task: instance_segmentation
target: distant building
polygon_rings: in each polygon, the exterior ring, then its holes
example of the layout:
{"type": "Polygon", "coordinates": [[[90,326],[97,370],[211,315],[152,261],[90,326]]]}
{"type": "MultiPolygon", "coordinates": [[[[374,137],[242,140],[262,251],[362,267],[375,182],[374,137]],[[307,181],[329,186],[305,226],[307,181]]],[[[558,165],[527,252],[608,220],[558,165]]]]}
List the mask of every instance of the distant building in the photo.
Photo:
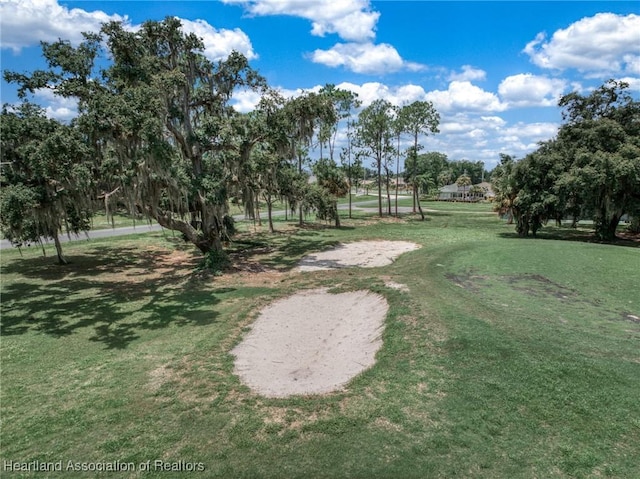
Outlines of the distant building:
{"type": "Polygon", "coordinates": [[[471,201],[492,200],[495,196],[490,183],[486,182],[482,182],[478,184],[465,187],[455,184],[445,185],[439,189],[438,200],[445,201],[471,201]]]}
{"type": "Polygon", "coordinates": [[[493,191],[491,183],[487,182],[482,182],[475,186],[479,186],[483,190],[484,194],[483,196],[485,200],[493,200],[494,197],[495,199],[495,192],[493,191]]]}
{"type": "Polygon", "coordinates": [[[451,185],[446,185],[440,188],[438,198],[439,200],[448,201],[462,201],[464,194],[463,188],[458,186],[457,184],[449,184],[451,185]]]}

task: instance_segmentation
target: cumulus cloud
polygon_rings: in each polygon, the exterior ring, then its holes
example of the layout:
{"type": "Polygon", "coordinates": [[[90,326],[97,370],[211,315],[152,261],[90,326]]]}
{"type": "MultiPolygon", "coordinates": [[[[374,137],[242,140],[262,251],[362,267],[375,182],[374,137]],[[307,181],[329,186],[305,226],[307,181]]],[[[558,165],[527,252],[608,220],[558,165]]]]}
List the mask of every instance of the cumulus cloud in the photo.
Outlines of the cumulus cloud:
{"type": "Polygon", "coordinates": [[[438,111],[472,111],[487,112],[502,111],[506,109],[507,105],[501,102],[500,100],[494,93],[488,92],[472,84],[468,81],[452,81],[447,90],[435,90],[427,93],[426,99],[432,102],[438,111]]]}
{"type": "Polygon", "coordinates": [[[53,42],[61,38],[69,40],[75,45],[83,41],[82,32],[96,32],[100,30],[102,23],[110,21],[122,21],[128,24],[129,20],[126,16],[114,15],[109,15],[99,10],[90,12],[77,8],[72,9],[59,5],[57,0],[8,0],[0,2],[0,36],[2,48],[10,48],[16,53],[20,52],[22,48],[39,44],[40,41],[53,42]]]}
{"type": "Polygon", "coordinates": [[[250,39],[243,31],[238,28],[232,30],[226,29],[217,29],[213,27],[205,21],[200,19],[193,21],[184,19],[180,19],[184,32],[193,33],[202,39],[205,47],[204,54],[211,60],[216,61],[225,59],[234,50],[244,54],[249,60],[257,58],[257,54],[254,51],[250,39]]]}
{"type": "Polygon", "coordinates": [[[313,62],[331,67],[343,67],[356,73],[381,75],[402,70],[417,71],[423,69],[424,65],[404,60],[393,46],[384,43],[374,44],[375,30],[380,14],[372,10],[369,0],[223,0],[224,3],[242,5],[249,14],[258,16],[277,15],[288,15],[306,19],[312,22],[311,34],[318,36],[329,34],[336,34],[346,42],[336,44],[328,50],[316,50],[308,55],[313,62]]]}
{"type": "Polygon", "coordinates": [[[241,113],[246,113],[254,110],[257,106],[261,98],[261,93],[256,91],[244,89],[234,92],[234,93],[230,103],[233,108],[237,111],[241,113]]]}
{"type": "Polygon", "coordinates": [[[397,106],[401,106],[416,101],[421,101],[425,100],[426,91],[420,86],[411,84],[390,87],[390,86],[377,82],[366,82],[360,85],[348,82],[343,82],[336,87],[356,93],[362,104],[362,108],[366,108],[374,101],[378,99],[384,99],[397,106]]]}
{"type": "Polygon", "coordinates": [[[332,0],[223,0],[224,3],[242,5],[250,14],[258,16],[279,15],[285,15],[294,16],[306,19],[312,22],[312,35],[323,36],[328,33],[335,33],[346,41],[363,42],[375,38],[375,28],[380,14],[371,10],[369,0],[342,0],[338,1],[332,0]]]}
{"type": "Polygon", "coordinates": [[[496,143],[503,145],[503,149],[510,154],[521,157],[537,149],[539,142],[548,140],[554,137],[557,133],[559,126],[558,124],[546,122],[535,122],[531,123],[519,122],[514,125],[501,129],[495,140],[496,143]]]}
{"type": "Polygon", "coordinates": [[[503,101],[507,102],[510,107],[549,106],[556,106],[560,97],[565,92],[567,85],[566,80],[549,78],[542,76],[538,76],[527,73],[528,74],[519,74],[507,77],[499,84],[498,91],[503,101]]]}
{"type": "Polygon", "coordinates": [[[67,98],[54,95],[53,91],[44,87],[43,89],[35,90],[34,95],[37,103],[45,105],[45,113],[47,117],[55,119],[64,122],[70,121],[77,116],[77,99],[67,98]]]}
{"type": "Polygon", "coordinates": [[[393,46],[384,43],[375,45],[371,43],[338,43],[328,50],[316,50],[311,55],[312,62],[323,64],[330,67],[337,67],[342,66],[356,73],[371,74],[382,74],[394,72],[401,70],[417,71],[423,68],[421,65],[403,60],[397,51],[393,46]]]}
{"type": "MultiPolygon", "coordinates": [[[[336,85],[336,88],[353,92],[357,94],[361,104],[361,108],[365,108],[378,99],[384,99],[397,106],[401,106],[416,101],[425,101],[426,93],[422,86],[412,84],[408,84],[396,86],[390,86],[377,82],[366,82],[361,84],[357,84],[349,82],[343,82],[336,85]]],[[[255,109],[260,100],[260,93],[248,90],[235,91],[231,104],[238,112],[247,112],[255,109]]],[[[286,89],[278,86],[276,89],[284,98],[294,98],[308,92],[319,92],[324,85],[314,85],[313,87],[304,89],[286,89]]]]}
{"type": "Polygon", "coordinates": [[[448,80],[451,81],[481,81],[486,79],[486,72],[483,70],[474,68],[470,65],[462,65],[462,72],[457,73],[453,72],[449,75],[448,80]]]}
{"type": "Polygon", "coordinates": [[[446,153],[450,160],[466,159],[474,161],[484,161],[486,169],[490,170],[498,163],[500,153],[510,154],[520,158],[537,149],[539,142],[550,139],[557,133],[558,125],[553,123],[534,122],[530,123],[520,122],[511,125],[501,117],[494,115],[480,115],[465,112],[444,116],[440,126],[440,134],[427,136],[424,141],[425,149],[446,153]]]}
{"type": "Polygon", "coordinates": [[[534,40],[528,43],[523,51],[530,56],[532,62],[542,68],[561,70],[572,69],[594,76],[606,74],[637,73],[640,56],[640,15],[632,14],[624,16],[611,13],[599,13],[592,17],[584,18],[572,24],[568,28],[557,30],[549,40],[545,33],[539,33],[534,40]]]}
{"type": "Polygon", "coordinates": [[[634,77],[624,77],[617,80],[624,82],[625,82],[629,84],[629,89],[638,92],[640,91],[640,78],[634,77]]]}
{"type": "MultiPolygon", "coordinates": [[[[140,27],[131,24],[127,16],[109,15],[101,11],[87,11],[77,8],[72,9],[59,5],[57,0],[7,0],[0,3],[0,35],[2,48],[9,48],[18,54],[22,48],[39,44],[40,41],[53,42],[61,38],[67,40],[76,45],[83,41],[82,32],[98,32],[101,28],[102,23],[113,21],[122,21],[126,28],[135,31],[140,27]]],[[[204,55],[215,61],[224,59],[234,50],[244,54],[248,59],[257,58],[248,36],[241,30],[216,29],[203,20],[193,20],[180,19],[185,32],[193,33],[202,38],[205,46],[204,55]]]]}

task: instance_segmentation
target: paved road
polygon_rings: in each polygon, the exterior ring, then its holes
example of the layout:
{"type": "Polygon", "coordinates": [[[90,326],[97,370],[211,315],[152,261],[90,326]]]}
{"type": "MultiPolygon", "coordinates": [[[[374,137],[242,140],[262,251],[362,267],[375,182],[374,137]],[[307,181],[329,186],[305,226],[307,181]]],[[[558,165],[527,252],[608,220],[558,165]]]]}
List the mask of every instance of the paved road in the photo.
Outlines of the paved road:
{"type": "MultiPolygon", "coordinates": [[[[77,236],[71,234],[71,239],[65,235],[60,235],[60,242],[87,240],[135,234],[140,234],[163,230],[159,224],[142,224],[135,227],[123,227],[111,229],[91,230],[85,236],[84,234],[77,236]]],[[[377,205],[377,199],[357,202],[355,200],[352,204],[354,210],[377,212],[377,208],[366,208],[366,206],[373,205],[377,205]]],[[[2,239],[0,242],[0,249],[5,249],[13,247],[8,240],[2,239]]],[[[235,221],[245,221],[244,214],[234,215],[235,221]]],[[[284,210],[273,211],[273,216],[284,216],[285,212],[284,210]]],[[[402,207],[398,207],[399,212],[408,212],[412,208],[402,207]]],[[[348,209],[348,204],[342,204],[337,207],[342,210],[348,209]]],[[[266,213],[262,211],[264,221],[266,218],[266,213]]],[[[399,197],[399,199],[404,198],[408,197],[399,197]]],[[[386,205],[386,201],[382,204],[386,205]]]]}

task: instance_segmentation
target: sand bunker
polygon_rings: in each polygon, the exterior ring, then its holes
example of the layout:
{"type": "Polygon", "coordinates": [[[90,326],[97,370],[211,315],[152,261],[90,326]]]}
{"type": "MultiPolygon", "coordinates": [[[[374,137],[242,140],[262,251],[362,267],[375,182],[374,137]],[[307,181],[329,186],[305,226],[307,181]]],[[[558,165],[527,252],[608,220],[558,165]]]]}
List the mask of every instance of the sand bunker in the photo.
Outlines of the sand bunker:
{"type": "Polygon", "coordinates": [[[349,380],[373,365],[376,353],[382,345],[381,336],[388,307],[386,300],[380,296],[367,291],[361,291],[337,294],[329,294],[324,288],[299,293],[273,303],[263,310],[244,340],[230,352],[236,356],[235,372],[245,384],[258,393],[268,397],[284,397],[292,395],[322,394],[341,389],[349,380]]]}
{"type": "Polygon", "coordinates": [[[378,267],[390,264],[401,254],[420,248],[418,244],[402,241],[360,241],[352,243],[341,244],[330,250],[309,255],[302,258],[298,267],[298,271],[312,271],[352,267],[356,266],[363,267],[378,267]]]}

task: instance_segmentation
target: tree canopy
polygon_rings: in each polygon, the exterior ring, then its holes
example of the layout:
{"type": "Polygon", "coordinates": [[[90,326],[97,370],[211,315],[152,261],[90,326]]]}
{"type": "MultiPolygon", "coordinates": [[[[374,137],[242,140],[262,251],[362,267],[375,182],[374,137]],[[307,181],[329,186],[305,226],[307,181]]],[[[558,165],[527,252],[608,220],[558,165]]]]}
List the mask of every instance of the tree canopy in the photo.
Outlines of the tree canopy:
{"type": "Polygon", "coordinates": [[[2,187],[0,194],[0,219],[3,234],[14,244],[33,243],[49,238],[54,240],[59,262],[66,263],[59,240],[59,234],[64,230],[68,233],[78,233],[89,230],[93,207],[92,201],[94,184],[92,172],[91,153],[79,131],[71,126],[62,124],[46,117],[42,109],[28,102],[15,109],[3,108],[1,115],[2,130],[1,147],[2,166],[0,180],[2,187]]]}
{"type": "Polygon", "coordinates": [[[16,243],[51,238],[56,242],[60,262],[65,260],[57,237],[64,231],[79,232],[88,230],[92,213],[102,204],[108,215],[117,208],[144,215],[166,228],[177,231],[204,254],[213,253],[217,257],[235,229],[228,210],[231,202],[244,205],[246,217],[259,218],[259,202],[266,201],[272,230],[271,210],[275,199],[285,200],[289,208],[299,210],[301,224],[304,212],[314,208],[320,217],[338,222],[337,197],[347,193],[362,167],[361,159],[366,156],[375,160],[380,198],[382,169],[386,175],[387,197],[393,160],[400,161],[400,134],[411,134],[413,181],[428,189],[430,182],[416,174],[419,135],[437,132],[439,116],[430,102],[416,102],[398,109],[385,100],[377,100],[359,112],[357,121],[352,120],[360,106],[356,94],[328,84],[317,92],[304,92],[287,100],[277,93],[240,53],[232,52],[227,58],[213,62],[204,55],[204,43],[196,35],[184,32],[178,18],[168,17],[161,21],[146,21],[134,32],[120,22],[104,23],[99,32],[83,33],[84,40],[76,47],[66,40],[41,44],[47,68],[29,73],[4,72],[5,80],[16,84],[23,105],[3,108],[1,226],[6,236],[16,243]],[[43,89],[78,104],[78,116],[67,125],[46,117],[43,111],[29,102],[29,95],[43,89]],[[244,114],[233,107],[234,94],[251,89],[262,98],[253,110],[244,114]],[[347,125],[348,146],[343,152],[348,182],[334,160],[340,124],[347,125]],[[320,148],[320,158],[314,167],[308,157],[311,148],[320,148]],[[308,183],[310,170],[319,178],[316,187],[308,183]],[[352,143],[357,150],[352,157],[352,143]]]}
{"type": "Polygon", "coordinates": [[[570,215],[576,221],[578,217],[593,219],[596,237],[606,242],[616,238],[616,229],[623,214],[637,216],[640,212],[640,103],[629,94],[627,83],[611,80],[585,97],[575,91],[562,97],[558,105],[564,108],[563,116],[564,122],[555,138],[541,144],[538,149],[513,165],[504,161],[494,176],[498,181],[498,192],[510,202],[517,222],[516,229],[521,236],[534,235],[550,218],[559,221],[570,215]]]}

